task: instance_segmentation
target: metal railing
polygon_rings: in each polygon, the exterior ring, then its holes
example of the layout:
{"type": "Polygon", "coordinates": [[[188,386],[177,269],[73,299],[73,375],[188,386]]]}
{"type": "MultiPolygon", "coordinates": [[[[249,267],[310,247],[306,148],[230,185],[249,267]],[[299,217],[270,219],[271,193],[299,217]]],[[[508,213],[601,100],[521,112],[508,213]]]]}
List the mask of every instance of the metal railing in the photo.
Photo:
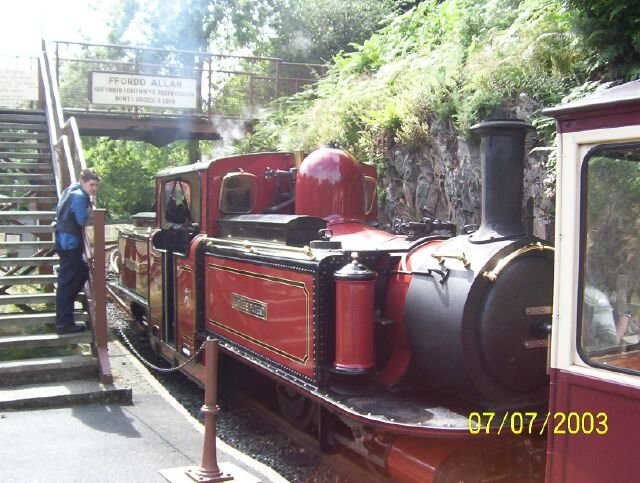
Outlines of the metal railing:
{"type": "MultiPolygon", "coordinates": [[[[40,61],[42,92],[41,100],[48,122],[49,135],[57,194],[59,199],[65,188],[79,179],[80,173],[86,166],[76,121],[73,117],[64,122],[60,97],[47,46],[43,41],[43,49],[40,61]]],[[[105,254],[104,233],[105,209],[94,209],[93,252],[86,231],[84,238],[84,250],[85,258],[91,261],[88,281],[85,287],[90,323],[94,338],[94,350],[98,360],[101,380],[104,383],[113,383],[113,378],[107,351],[107,339],[105,267],[105,254]]]]}
{"type": "Polygon", "coordinates": [[[326,69],[324,65],[314,64],[290,63],[277,58],[231,55],[182,50],[170,50],[107,44],[94,44],[75,42],[52,41],[55,70],[65,111],[77,110],[146,115],[197,115],[235,117],[245,118],[253,116],[270,102],[281,97],[290,96],[302,90],[305,85],[316,82],[326,69]],[[92,103],[89,93],[91,72],[109,72],[127,74],[167,76],[196,79],[196,109],[174,109],[162,107],[106,105],[92,103]]]}

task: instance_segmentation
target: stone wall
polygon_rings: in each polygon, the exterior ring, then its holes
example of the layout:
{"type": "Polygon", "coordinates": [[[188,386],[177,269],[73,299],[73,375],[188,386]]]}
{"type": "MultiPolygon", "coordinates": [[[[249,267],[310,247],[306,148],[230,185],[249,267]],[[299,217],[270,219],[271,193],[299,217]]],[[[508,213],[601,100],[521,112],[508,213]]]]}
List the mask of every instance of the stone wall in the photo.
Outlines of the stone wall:
{"type": "MultiPolygon", "coordinates": [[[[388,153],[387,168],[381,176],[379,189],[384,190],[383,201],[379,211],[379,222],[386,228],[392,227],[394,219],[419,220],[423,215],[455,222],[460,233],[464,225],[480,225],[481,201],[480,138],[472,135],[468,140],[458,136],[453,126],[435,122],[429,126],[428,140],[417,149],[409,150],[397,145],[388,153]]],[[[534,133],[527,136],[526,147],[527,155],[524,172],[523,216],[525,220],[525,226],[530,226],[535,235],[548,240],[553,240],[553,224],[554,200],[552,195],[546,194],[543,182],[545,175],[545,164],[547,160],[547,151],[535,151],[534,147],[542,145],[534,133]],[[527,209],[527,203],[533,207],[533,221],[527,209]]]]}

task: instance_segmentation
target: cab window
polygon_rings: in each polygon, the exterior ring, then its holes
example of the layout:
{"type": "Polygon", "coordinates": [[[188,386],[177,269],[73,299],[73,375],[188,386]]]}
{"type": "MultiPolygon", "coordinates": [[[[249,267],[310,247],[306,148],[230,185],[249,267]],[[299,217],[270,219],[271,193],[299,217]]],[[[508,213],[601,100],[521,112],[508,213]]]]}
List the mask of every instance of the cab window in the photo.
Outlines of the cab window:
{"type": "Polygon", "coordinates": [[[191,187],[189,182],[181,179],[166,181],[163,186],[163,206],[164,208],[163,225],[167,226],[172,225],[181,225],[189,223],[193,221],[191,187]]]}
{"type": "Polygon", "coordinates": [[[244,214],[252,212],[255,205],[257,190],[257,179],[255,175],[241,171],[230,173],[224,176],[220,192],[219,208],[222,213],[227,214],[244,214]]]}
{"type": "Polygon", "coordinates": [[[640,143],[619,145],[601,146],[591,150],[585,158],[582,175],[582,187],[580,287],[578,297],[578,348],[583,359],[590,364],[627,372],[640,372],[640,344],[638,327],[640,320],[640,143]]]}

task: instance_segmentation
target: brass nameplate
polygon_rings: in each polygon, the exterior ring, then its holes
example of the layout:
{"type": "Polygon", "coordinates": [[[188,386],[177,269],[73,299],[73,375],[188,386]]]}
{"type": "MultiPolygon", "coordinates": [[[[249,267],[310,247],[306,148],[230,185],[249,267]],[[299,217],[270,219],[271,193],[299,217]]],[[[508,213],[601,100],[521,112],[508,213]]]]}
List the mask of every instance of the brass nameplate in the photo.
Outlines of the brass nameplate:
{"type": "Polygon", "coordinates": [[[231,305],[233,309],[256,317],[267,321],[267,304],[258,300],[251,299],[247,297],[234,293],[232,293],[231,305]]]}

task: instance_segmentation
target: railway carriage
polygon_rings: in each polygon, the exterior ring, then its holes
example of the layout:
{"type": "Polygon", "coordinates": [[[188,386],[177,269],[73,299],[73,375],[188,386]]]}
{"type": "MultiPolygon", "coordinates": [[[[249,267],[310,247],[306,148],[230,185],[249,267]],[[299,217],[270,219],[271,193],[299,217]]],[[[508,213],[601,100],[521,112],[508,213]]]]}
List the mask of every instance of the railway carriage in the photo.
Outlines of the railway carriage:
{"type": "MultiPolygon", "coordinates": [[[[607,272],[621,266],[601,264],[607,246],[626,249],[625,256],[634,263],[635,206],[627,206],[626,217],[608,226],[623,243],[607,245],[605,235],[587,235],[606,213],[597,207],[624,184],[628,200],[634,200],[633,182],[640,149],[640,88],[634,83],[622,88],[623,98],[598,97],[549,111],[559,119],[561,152],[559,166],[557,248],[527,233],[521,217],[525,139],[533,127],[519,120],[490,120],[472,128],[481,139],[482,187],[482,223],[475,231],[457,235],[452,223],[427,218],[405,225],[404,233],[391,233],[376,227],[376,171],[339,149],[326,147],[305,156],[292,153],[261,153],[223,158],[165,171],[157,176],[155,226],[138,226],[122,232],[119,241],[119,279],[110,285],[143,326],[157,351],[170,362],[181,363],[194,354],[208,336],[217,337],[224,352],[272,379],[282,411],[298,427],[314,426],[324,448],[340,444],[358,452],[393,481],[600,481],[589,476],[625,471],[608,460],[594,460],[593,454],[612,442],[638,441],[638,419],[631,410],[638,407],[640,355],[632,310],[636,294],[628,274],[607,272]],[[616,325],[603,346],[597,337],[605,336],[606,303],[616,301],[609,314],[628,318],[624,329],[616,325]],[[600,331],[587,324],[587,300],[597,293],[600,331]],[[597,289],[584,281],[590,277],[605,284],[597,289]],[[614,170],[620,177],[601,175],[614,170]]],[[[204,367],[199,362],[183,368],[193,378],[204,383],[204,367]]]]}

